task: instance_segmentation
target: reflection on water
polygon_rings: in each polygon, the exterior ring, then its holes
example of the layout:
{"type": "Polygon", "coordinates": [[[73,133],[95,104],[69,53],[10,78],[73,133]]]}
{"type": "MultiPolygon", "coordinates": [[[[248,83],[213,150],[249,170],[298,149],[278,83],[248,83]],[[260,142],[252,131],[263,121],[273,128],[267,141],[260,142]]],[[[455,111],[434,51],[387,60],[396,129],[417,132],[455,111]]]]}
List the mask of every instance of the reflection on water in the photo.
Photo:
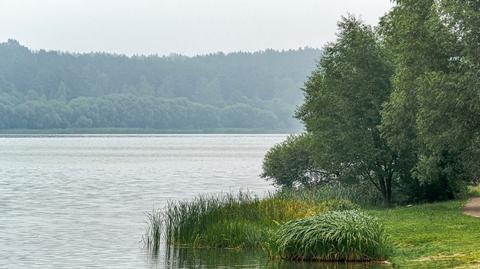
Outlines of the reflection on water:
{"type": "Polygon", "coordinates": [[[223,250],[221,249],[203,249],[181,248],[172,248],[163,251],[161,255],[151,257],[150,264],[151,268],[169,268],[173,269],[186,268],[199,268],[203,269],[216,268],[247,268],[282,269],[360,269],[364,268],[373,269],[377,268],[381,269],[390,268],[387,265],[374,263],[330,263],[308,262],[289,262],[277,260],[270,260],[260,251],[223,250]]]}

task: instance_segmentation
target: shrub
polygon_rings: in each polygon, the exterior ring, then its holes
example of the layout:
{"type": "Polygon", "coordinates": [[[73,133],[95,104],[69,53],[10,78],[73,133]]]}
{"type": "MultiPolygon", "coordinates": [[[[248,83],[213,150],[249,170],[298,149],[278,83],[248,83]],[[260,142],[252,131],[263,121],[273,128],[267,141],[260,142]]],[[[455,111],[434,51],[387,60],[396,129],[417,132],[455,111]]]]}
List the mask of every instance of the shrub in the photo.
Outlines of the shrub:
{"type": "Polygon", "coordinates": [[[282,259],[293,260],[348,261],[359,261],[382,260],[386,258],[389,252],[390,248],[383,228],[376,219],[358,211],[354,210],[349,210],[345,211],[335,211],[316,216],[288,222],[281,226],[274,234],[274,239],[269,243],[268,247],[271,255],[282,259]]]}
{"type": "Polygon", "coordinates": [[[319,173],[315,169],[314,163],[310,149],[310,136],[307,134],[302,134],[300,135],[291,135],[285,141],[274,146],[265,155],[263,163],[263,172],[260,177],[273,181],[274,185],[281,187],[308,186],[313,184],[321,178],[319,173]]]}

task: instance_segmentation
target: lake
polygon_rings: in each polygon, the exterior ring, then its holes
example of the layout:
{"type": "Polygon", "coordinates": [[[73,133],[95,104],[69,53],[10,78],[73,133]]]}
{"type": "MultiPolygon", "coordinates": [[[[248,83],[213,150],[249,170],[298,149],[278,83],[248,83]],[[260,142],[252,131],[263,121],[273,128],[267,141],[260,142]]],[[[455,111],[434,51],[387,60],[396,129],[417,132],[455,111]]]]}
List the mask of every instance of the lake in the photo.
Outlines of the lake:
{"type": "Polygon", "coordinates": [[[283,140],[287,135],[67,135],[53,136],[12,136],[0,138],[0,268],[219,268],[339,268],[335,265],[272,263],[265,257],[257,252],[176,249],[153,258],[141,245],[141,238],[145,228],[145,213],[155,208],[161,208],[169,201],[188,199],[200,194],[226,192],[251,191],[260,195],[274,190],[269,183],[259,177],[263,156],[271,146],[283,140]]]}
{"type": "MultiPolygon", "coordinates": [[[[140,240],[145,228],[145,212],[162,207],[169,200],[189,199],[201,193],[235,192],[241,189],[261,194],[274,189],[260,177],[262,159],[266,151],[274,144],[284,139],[285,135],[98,135],[65,136],[50,136],[1,137],[0,145],[0,268],[62,268],[85,267],[120,268],[150,268],[155,265],[141,247],[140,240]]],[[[155,261],[163,265],[164,261],[155,261]]]]}

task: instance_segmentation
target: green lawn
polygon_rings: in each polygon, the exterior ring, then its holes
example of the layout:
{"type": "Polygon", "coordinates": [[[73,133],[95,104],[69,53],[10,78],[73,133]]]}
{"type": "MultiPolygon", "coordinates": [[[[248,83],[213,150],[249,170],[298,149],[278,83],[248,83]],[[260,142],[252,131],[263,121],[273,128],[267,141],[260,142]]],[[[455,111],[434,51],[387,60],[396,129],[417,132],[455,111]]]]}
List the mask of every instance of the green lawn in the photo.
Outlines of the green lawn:
{"type": "Polygon", "coordinates": [[[389,235],[396,246],[394,255],[389,259],[395,266],[417,268],[480,268],[480,218],[462,215],[462,208],[466,201],[451,201],[446,202],[388,209],[368,210],[368,213],[377,217],[383,222],[389,235]]]}

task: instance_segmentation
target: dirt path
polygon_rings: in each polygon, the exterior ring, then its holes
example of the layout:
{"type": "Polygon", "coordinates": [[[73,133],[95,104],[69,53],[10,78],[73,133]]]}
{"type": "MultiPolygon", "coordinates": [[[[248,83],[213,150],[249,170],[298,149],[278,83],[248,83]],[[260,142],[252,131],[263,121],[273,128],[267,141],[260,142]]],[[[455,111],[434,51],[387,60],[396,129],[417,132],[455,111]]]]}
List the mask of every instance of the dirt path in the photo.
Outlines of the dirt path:
{"type": "Polygon", "coordinates": [[[480,197],[476,197],[470,199],[465,206],[463,211],[464,213],[464,214],[476,217],[480,217],[480,197]]]}

